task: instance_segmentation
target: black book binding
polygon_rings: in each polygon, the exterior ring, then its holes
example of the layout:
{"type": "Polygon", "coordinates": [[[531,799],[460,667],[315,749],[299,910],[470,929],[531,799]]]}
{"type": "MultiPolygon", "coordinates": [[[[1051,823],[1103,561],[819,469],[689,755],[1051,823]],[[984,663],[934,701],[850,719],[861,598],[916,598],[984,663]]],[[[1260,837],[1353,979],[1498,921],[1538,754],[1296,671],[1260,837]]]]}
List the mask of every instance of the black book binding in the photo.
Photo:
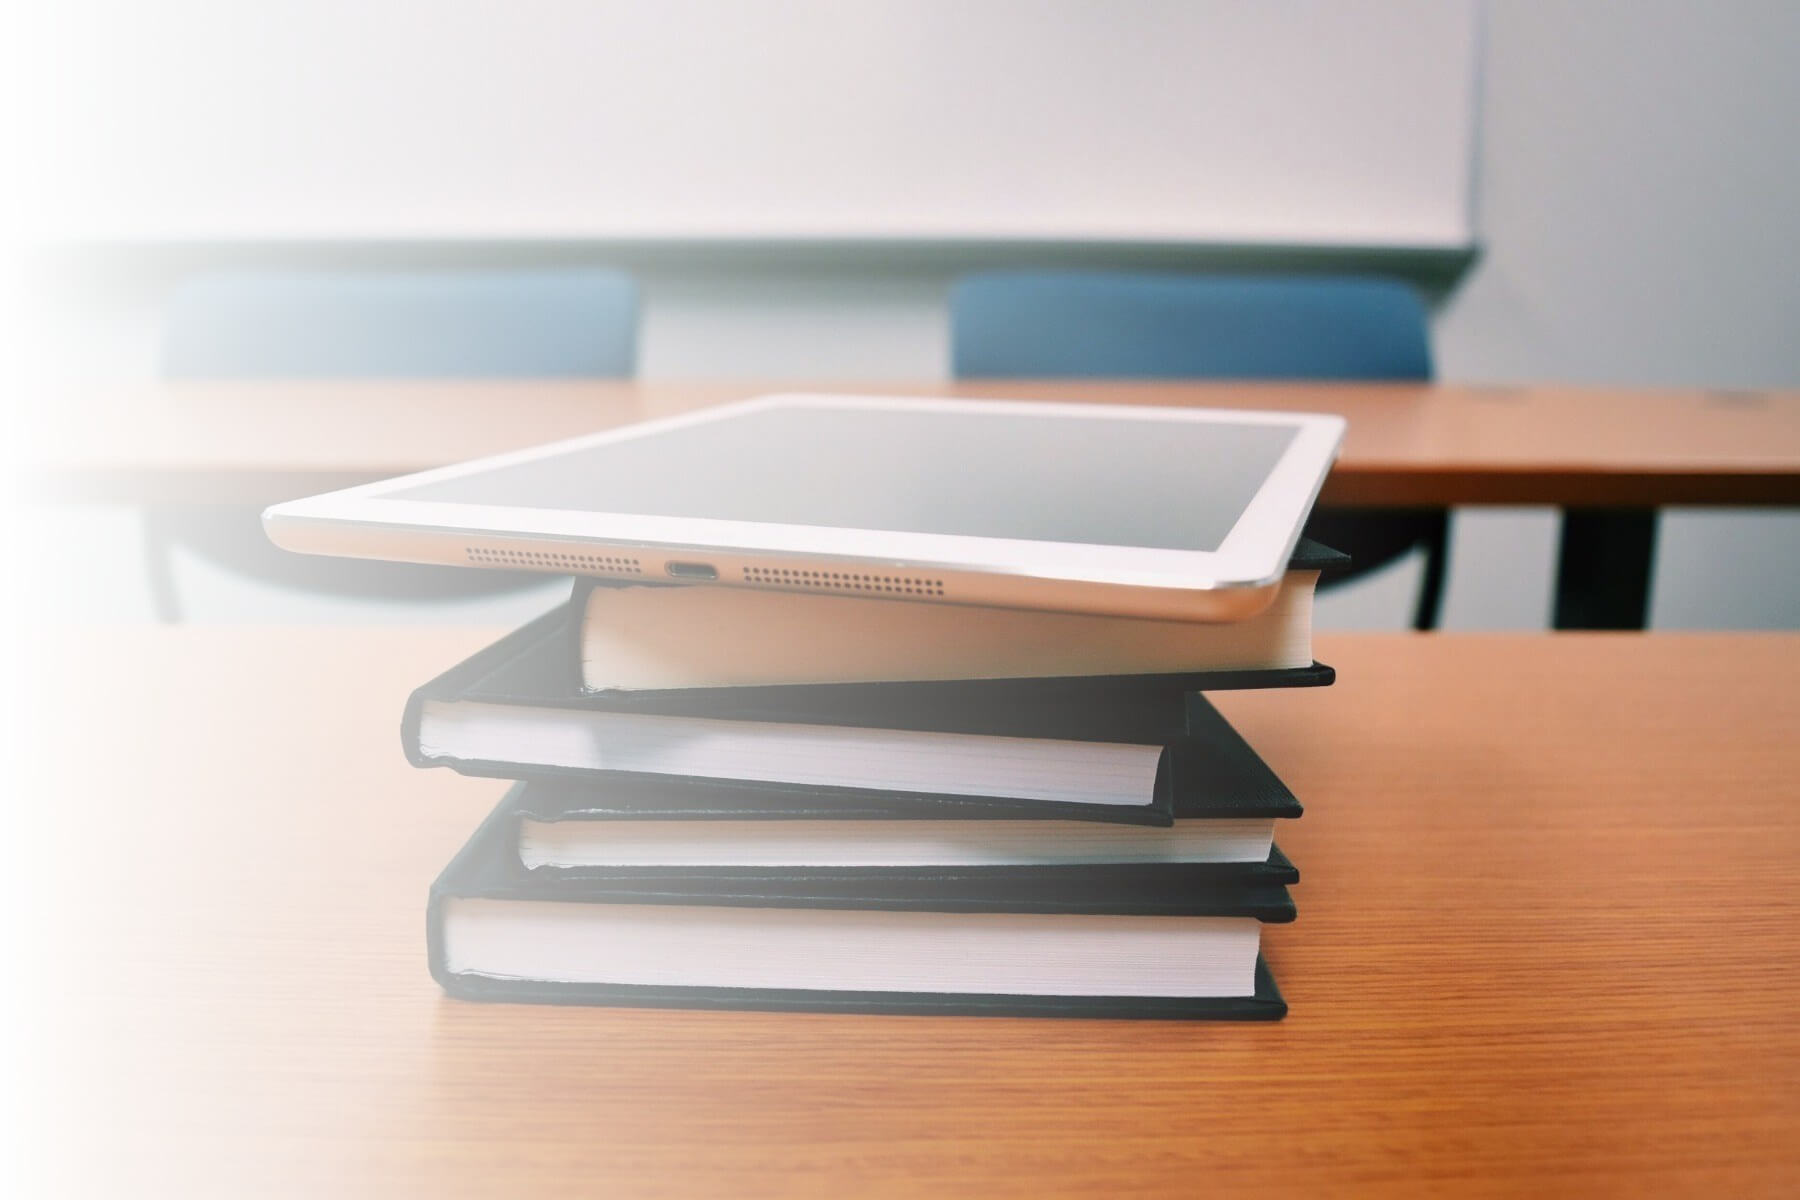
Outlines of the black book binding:
{"type": "Polygon", "coordinates": [[[784,894],[783,888],[815,889],[827,895],[834,889],[884,887],[897,897],[924,898],[950,886],[976,898],[1028,894],[1047,898],[1046,904],[1065,904],[1073,911],[1088,911],[1121,888],[1144,886],[1167,896],[1186,890],[1215,890],[1298,883],[1299,873],[1277,845],[1266,860],[1255,862],[1091,863],[912,866],[597,866],[526,865],[518,856],[522,822],[669,820],[808,820],[915,819],[918,812],[844,812],[819,806],[797,789],[785,807],[758,804],[745,810],[723,809],[688,791],[671,797],[658,806],[611,807],[595,799],[594,790],[541,783],[517,783],[505,796],[495,814],[521,877],[548,880],[587,880],[651,885],[672,881],[686,889],[743,887],[764,896],[784,894]]]}
{"type": "Polygon", "coordinates": [[[547,880],[528,876],[518,865],[511,838],[516,814],[503,802],[433,883],[426,916],[431,974],[451,996],[482,1001],[662,1007],[917,1014],[1256,1020],[1280,1019],[1287,1008],[1263,960],[1257,959],[1254,995],[1242,997],[1133,997],[860,992],[627,985],[515,979],[449,971],[446,961],[445,914],[451,899],[478,899],[591,903],[714,905],[967,912],[1064,912],[1251,917],[1269,924],[1292,921],[1295,909],[1284,885],[1264,883],[1209,889],[1168,885],[1152,876],[1128,871],[1094,883],[1079,903],[1046,896],[1033,887],[950,879],[937,881],[921,895],[885,879],[794,881],[775,886],[721,886],[717,880],[615,876],[547,880]]]}

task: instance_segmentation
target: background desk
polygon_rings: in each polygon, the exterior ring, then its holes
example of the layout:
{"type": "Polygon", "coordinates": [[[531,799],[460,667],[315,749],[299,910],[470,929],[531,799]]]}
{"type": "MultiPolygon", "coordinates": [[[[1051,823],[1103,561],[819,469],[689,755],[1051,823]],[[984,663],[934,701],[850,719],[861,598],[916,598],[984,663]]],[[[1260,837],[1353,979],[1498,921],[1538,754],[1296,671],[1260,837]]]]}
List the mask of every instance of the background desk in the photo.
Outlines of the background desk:
{"type": "Polygon", "coordinates": [[[31,888],[30,921],[56,932],[38,1019],[51,1077],[32,1094],[58,1133],[40,1141],[67,1177],[135,1195],[1020,1195],[1309,1195],[1351,1186],[1413,1192],[1791,1194],[1800,1184],[1800,753],[1790,727],[1800,636],[1341,636],[1321,641],[1343,682],[1319,693],[1225,694],[1219,703],[1305,801],[1308,814],[1280,836],[1301,867],[1298,924],[1271,930],[1267,947],[1293,1012],[1274,1026],[821,1016],[481,1006],[444,1000],[425,973],[422,917],[426,885],[502,788],[404,764],[394,732],[406,690],[491,637],[494,630],[72,630],[45,654],[55,679],[32,696],[34,759],[58,772],[21,795],[9,839],[46,872],[31,888]]]}
{"type": "Polygon", "coordinates": [[[1559,573],[1557,625],[1641,626],[1647,609],[1656,505],[1800,505],[1800,393],[1458,387],[1450,385],[1192,383],[1057,380],[945,383],[431,383],[193,384],[81,392],[48,403],[37,459],[53,495],[147,503],[202,501],[264,504],[770,391],[828,390],[1303,410],[1340,413],[1351,423],[1343,454],[1324,490],[1324,504],[1369,507],[1542,504],[1569,509],[1559,573]]]}
{"type": "Polygon", "coordinates": [[[1429,385],[976,380],[959,383],[742,381],[725,383],[529,382],[216,383],[86,390],[46,403],[38,459],[57,494],[135,501],[268,502],[586,433],[612,426],[770,392],[839,391],[895,395],[964,396],[1337,412],[1349,420],[1349,434],[1323,499],[1344,506],[1503,504],[1606,505],[1800,504],[1800,392],[1730,392],[1468,387],[1429,385]]]}

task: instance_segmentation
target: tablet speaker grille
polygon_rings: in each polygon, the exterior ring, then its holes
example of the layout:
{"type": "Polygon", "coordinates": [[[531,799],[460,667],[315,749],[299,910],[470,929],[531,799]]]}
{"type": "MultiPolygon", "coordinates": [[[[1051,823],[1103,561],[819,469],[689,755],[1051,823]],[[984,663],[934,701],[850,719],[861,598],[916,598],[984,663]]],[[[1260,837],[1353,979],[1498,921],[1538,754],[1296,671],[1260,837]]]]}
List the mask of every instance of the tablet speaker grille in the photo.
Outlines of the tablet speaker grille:
{"type": "Polygon", "coordinates": [[[811,590],[844,593],[869,593],[893,596],[923,598],[940,598],[944,596],[944,583],[937,579],[896,575],[781,568],[745,567],[742,572],[745,583],[799,590],[811,590]]]}
{"type": "Polygon", "coordinates": [[[469,561],[477,565],[524,569],[536,569],[564,573],[643,574],[639,560],[633,557],[567,552],[543,552],[469,546],[465,548],[469,561]]]}

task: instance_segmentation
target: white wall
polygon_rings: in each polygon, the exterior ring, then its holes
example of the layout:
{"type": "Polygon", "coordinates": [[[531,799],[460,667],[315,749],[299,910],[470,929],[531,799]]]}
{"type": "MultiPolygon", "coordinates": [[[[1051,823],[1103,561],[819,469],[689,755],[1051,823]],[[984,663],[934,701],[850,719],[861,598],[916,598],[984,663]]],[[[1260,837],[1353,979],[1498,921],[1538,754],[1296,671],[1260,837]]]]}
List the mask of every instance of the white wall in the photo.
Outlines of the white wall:
{"type": "MultiPolygon", "coordinates": [[[[1503,381],[1539,379],[1738,388],[1800,385],[1800,161],[1794,125],[1800,116],[1800,6],[1788,0],[1641,0],[1629,5],[1582,0],[1495,0],[1489,11],[1477,220],[1487,254],[1436,323],[1436,344],[1445,377],[1503,381]]],[[[1666,513],[1651,612],[1655,627],[1800,627],[1800,514],[1666,513]]]]}
{"type": "Polygon", "coordinates": [[[42,85],[64,133],[34,189],[56,198],[43,217],[64,236],[155,239],[761,237],[1163,240],[1466,246],[1476,0],[497,0],[422,7],[404,0],[154,0],[62,0],[52,24],[79,27],[84,8],[102,33],[80,29],[42,85]]]}

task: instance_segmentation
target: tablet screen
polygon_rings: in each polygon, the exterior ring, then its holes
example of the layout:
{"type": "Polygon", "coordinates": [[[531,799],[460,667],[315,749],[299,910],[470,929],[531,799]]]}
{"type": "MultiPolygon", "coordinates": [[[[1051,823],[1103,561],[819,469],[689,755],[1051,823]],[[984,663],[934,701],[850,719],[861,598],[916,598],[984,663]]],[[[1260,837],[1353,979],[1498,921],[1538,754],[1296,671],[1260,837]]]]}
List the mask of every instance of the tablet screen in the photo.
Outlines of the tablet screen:
{"type": "Polygon", "coordinates": [[[1050,418],[1030,414],[797,406],[765,408],[381,493],[387,498],[510,507],[694,518],[1209,552],[1217,550],[1297,433],[1283,424],[1050,418]]]}

